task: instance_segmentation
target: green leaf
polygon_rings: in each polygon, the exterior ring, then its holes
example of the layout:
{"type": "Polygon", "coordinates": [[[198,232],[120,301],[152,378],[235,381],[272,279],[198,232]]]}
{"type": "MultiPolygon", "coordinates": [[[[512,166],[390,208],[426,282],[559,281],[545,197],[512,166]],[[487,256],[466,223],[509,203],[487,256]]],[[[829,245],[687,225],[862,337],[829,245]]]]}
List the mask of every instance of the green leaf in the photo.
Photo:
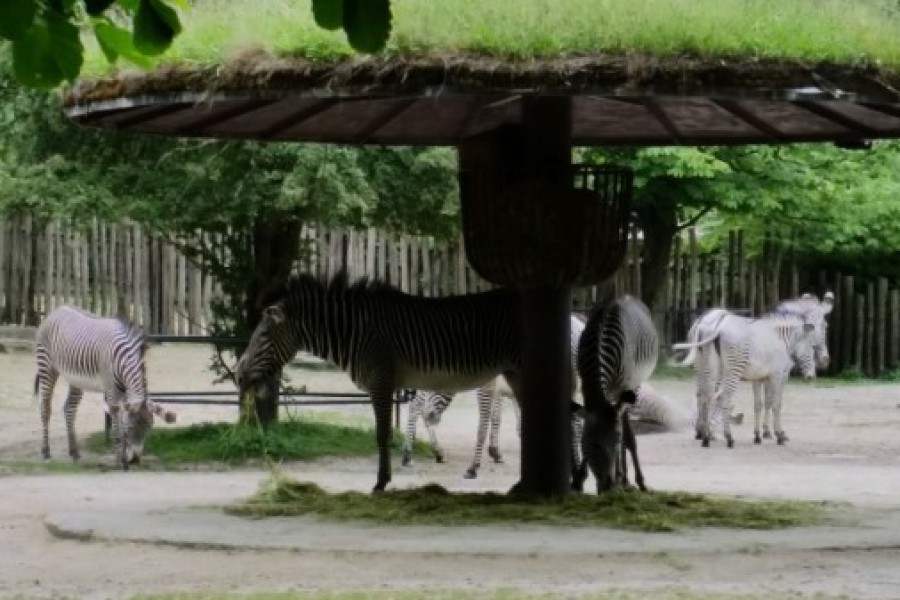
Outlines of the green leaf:
{"type": "Polygon", "coordinates": [[[316,24],[320,27],[327,30],[335,30],[339,29],[343,26],[344,16],[344,9],[343,11],[344,0],[312,0],[312,9],[316,24]]]}
{"type": "Polygon", "coordinates": [[[133,14],[138,10],[140,0],[117,0],[117,4],[129,13],[133,14]]]}
{"type": "Polygon", "coordinates": [[[34,21],[37,11],[37,0],[2,0],[0,3],[0,37],[15,41],[21,38],[32,25],[34,21]]]}
{"type": "Polygon", "coordinates": [[[70,81],[74,80],[80,72],[83,62],[83,49],[78,28],[66,17],[54,12],[49,12],[46,16],[48,30],[51,40],[51,50],[59,69],[63,72],[66,79],[70,81]]]}
{"type": "Polygon", "coordinates": [[[84,0],[86,6],[87,12],[90,16],[99,16],[116,1],[114,0],[84,0]]]}
{"type": "Polygon", "coordinates": [[[143,68],[149,68],[153,66],[153,61],[134,47],[131,32],[117,26],[106,20],[99,20],[94,25],[94,32],[102,51],[109,62],[113,62],[120,56],[133,63],[143,68]]]}
{"type": "Polygon", "coordinates": [[[344,7],[343,23],[350,45],[359,52],[376,53],[384,49],[391,31],[391,21],[390,0],[344,0],[344,7]]]}
{"type": "Polygon", "coordinates": [[[65,73],[59,65],[54,54],[51,37],[45,22],[37,20],[30,28],[13,43],[13,68],[17,79],[28,86],[42,88],[53,88],[62,82],[65,78],[65,73]]]}
{"type": "Polygon", "coordinates": [[[141,0],[134,19],[134,47],[142,53],[152,56],[160,54],[170,46],[174,38],[182,29],[177,15],[173,9],[160,0],[141,0]]]}

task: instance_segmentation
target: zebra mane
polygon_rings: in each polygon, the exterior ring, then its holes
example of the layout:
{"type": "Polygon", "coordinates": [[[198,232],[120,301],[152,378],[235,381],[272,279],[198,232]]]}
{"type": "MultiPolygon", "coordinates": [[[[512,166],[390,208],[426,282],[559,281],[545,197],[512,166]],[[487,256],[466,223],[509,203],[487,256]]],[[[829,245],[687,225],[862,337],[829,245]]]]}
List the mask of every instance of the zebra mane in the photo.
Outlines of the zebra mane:
{"type": "Polygon", "coordinates": [[[373,280],[366,277],[350,282],[346,270],[340,270],[329,280],[306,274],[302,274],[290,277],[285,284],[269,290],[260,296],[260,308],[276,304],[292,294],[310,290],[326,295],[367,294],[374,293],[386,293],[403,294],[400,290],[383,281],[373,280]]]}
{"type": "Polygon", "coordinates": [[[149,347],[149,341],[145,331],[138,325],[126,317],[118,314],[115,319],[126,333],[130,339],[140,341],[143,350],[146,351],[149,347]]]}

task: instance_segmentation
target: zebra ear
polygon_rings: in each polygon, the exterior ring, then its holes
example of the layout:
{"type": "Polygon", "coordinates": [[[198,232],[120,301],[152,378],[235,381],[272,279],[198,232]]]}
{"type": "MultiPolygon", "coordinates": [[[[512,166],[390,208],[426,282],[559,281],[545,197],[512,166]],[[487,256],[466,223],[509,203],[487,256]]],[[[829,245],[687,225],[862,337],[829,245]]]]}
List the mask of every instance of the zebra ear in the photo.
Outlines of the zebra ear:
{"type": "Polygon", "coordinates": [[[264,317],[271,319],[275,324],[280,324],[284,322],[285,318],[284,312],[280,306],[276,305],[273,305],[266,308],[263,312],[264,317]]]}
{"type": "Polygon", "coordinates": [[[821,304],[822,304],[824,314],[828,314],[832,311],[834,303],[834,293],[831,291],[827,291],[824,296],[821,304]]]}

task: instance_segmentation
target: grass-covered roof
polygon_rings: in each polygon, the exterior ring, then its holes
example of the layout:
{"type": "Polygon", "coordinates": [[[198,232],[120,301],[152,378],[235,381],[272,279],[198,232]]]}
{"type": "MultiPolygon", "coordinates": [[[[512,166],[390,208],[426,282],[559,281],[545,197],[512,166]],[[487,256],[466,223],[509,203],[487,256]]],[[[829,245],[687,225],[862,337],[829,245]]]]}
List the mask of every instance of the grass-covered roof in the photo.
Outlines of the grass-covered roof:
{"type": "MultiPolygon", "coordinates": [[[[895,0],[440,0],[392,0],[393,28],[386,54],[405,57],[488,56],[521,60],[604,54],[638,53],[666,57],[685,55],[755,59],[766,58],[900,67],[900,8],[895,0]]],[[[314,25],[309,0],[255,0],[247,3],[230,0],[199,0],[184,15],[184,30],[165,57],[166,62],[198,64],[221,63],[250,46],[275,55],[300,57],[317,61],[334,61],[352,54],[342,31],[328,32],[314,25]]],[[[87,66],[89,73],[100,74],[110,70],[99,52],[95,52],[87,66]]]]}
{"type": "Polygon", "coordinates": [[[386,51],[373,57],[354,54],[341,31],[324,31],[314,23],[309,0],[198,0],[183,16],[184,30],[153,71],[115,71],[96,50],[88,56],[84,79],[67,93],[72,117],[102,127],[126,128],[166,134],[369,143],[453,143],[473,133],[517,118],[516,93],[567,93],[584,97],[574,108],[572,139],[585,144],[753,143],[896,137],[900,132],[900,3],[888,0],[392,0],[393,28],[386,51]],[[843,110],[809,104],[835,98],[879,103],[879,107],[843,110]],[[675,105],[655,103],[659,96],[692,98],[675,105]],[[218,107],[202,116],[195,103],[208,100],[218,107]],[[382,98],[376,101],[341,105],[346,97],[382,98]],[[423,99],[441,96],[441,110],[423,99]],[[796,108],[772,104],[770,100],[797,102],[796,108]],[[286,93],[303,99],[279,103],[286,93]],[[604,97],[622,98],[622,102],[603,101],[604,97]]]}

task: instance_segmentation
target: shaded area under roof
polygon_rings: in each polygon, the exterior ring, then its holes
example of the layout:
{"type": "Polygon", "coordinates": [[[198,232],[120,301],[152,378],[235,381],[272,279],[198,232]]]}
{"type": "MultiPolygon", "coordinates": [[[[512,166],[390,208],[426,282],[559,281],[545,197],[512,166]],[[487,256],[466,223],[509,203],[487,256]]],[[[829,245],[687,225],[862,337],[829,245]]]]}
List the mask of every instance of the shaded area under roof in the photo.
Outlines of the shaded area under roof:
{"type": "Polygon", "coordinates": [[[572,95],[572,140],[577,145],[643,146],[656,145],[734,144],[839,141],[900,137],[900,73],[875,69],[822,64],[813,67],[789,62],[598,56],[522,63],[497,59],[355,59],[333,64],[270,58],[246,60],[215,68],[171,68],[135,75],[81,82],[66,94],[67,114],[78,123],[94,127],[177,136],[371,144],[454,145],[473,135],[520,121],[524,94],[572,95]]]}

